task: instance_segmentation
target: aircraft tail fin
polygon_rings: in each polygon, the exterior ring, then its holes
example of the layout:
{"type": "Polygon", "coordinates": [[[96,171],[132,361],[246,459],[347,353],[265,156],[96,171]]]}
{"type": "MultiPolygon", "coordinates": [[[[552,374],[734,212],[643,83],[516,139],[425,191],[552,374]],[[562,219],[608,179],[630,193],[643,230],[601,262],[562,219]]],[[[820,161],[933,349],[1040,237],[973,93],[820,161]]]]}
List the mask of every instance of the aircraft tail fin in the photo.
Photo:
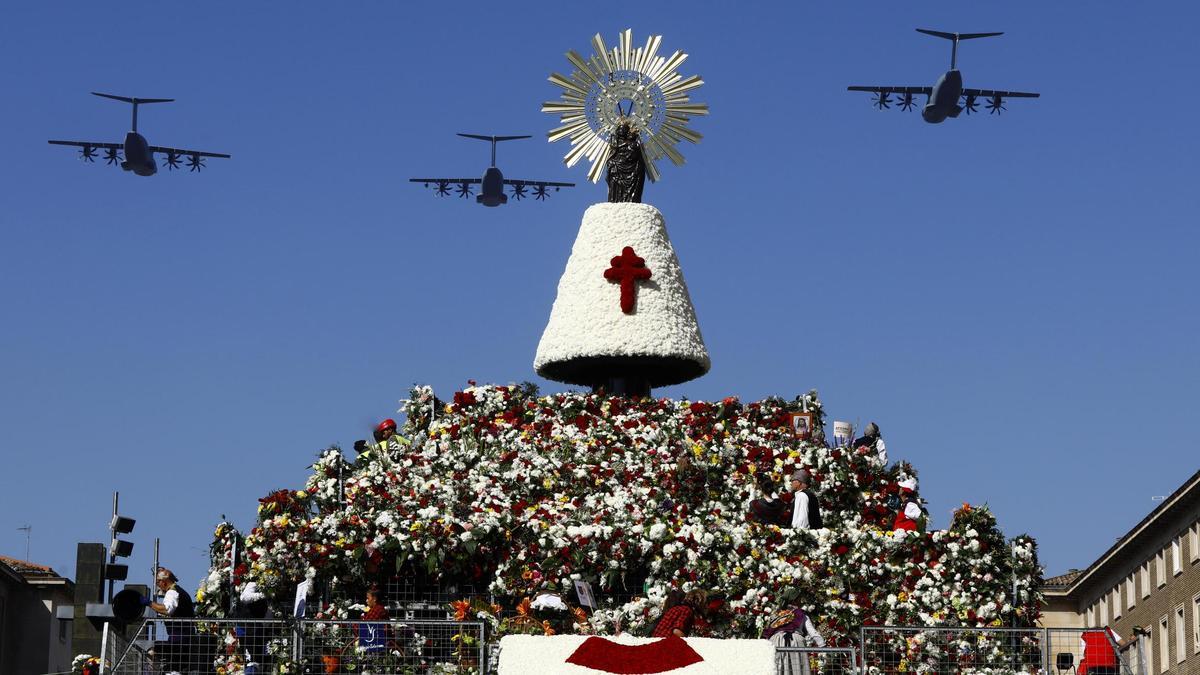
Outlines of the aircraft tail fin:
{"type": "Polygon", "coordinates": [[[509,136],[495,136],[461,133],[456,134],[463,137],[495,142],[512,140],[525,139],[531,138],[532,137],[527,135],[509,136]]]}
{"type": "Polygon", "coordinates": [[[493,136],[461,133],[457,133],[461,137],[469,138],[487,141],[491,142],[491,166],[495,167],[496,143],[502,141],[525,139],[532,138],[528,135],[504,136],[493,136]]]}
{"type": "Polygon", "coordinates": [[[916,28],[917,32],[933,36],[956,41],[961,40],[989,37],[1003,35],[1003,32],[971,33],[951,33],[926,29],[916,28]]]}
{"type": "Polygon", "coordinates": [[[175,99],[145,98],[127,97],[97,92],[90,92],[97,96],[135,104],[158,103],[173,102],[175,99]]]}

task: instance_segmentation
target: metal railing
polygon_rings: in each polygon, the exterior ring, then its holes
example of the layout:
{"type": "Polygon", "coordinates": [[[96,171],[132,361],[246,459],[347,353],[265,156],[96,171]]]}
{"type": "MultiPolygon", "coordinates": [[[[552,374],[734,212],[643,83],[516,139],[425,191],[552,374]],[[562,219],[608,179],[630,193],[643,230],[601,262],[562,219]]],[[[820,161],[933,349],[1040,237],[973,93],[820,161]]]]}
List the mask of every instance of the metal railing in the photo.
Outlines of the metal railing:
{"type": "Polygon", "coordinates": [[[1049,629],[898,627],[862,627],[860,649],[862,666],[866,675],[890,675],[904,673],[921,673],[955,675],[974,673],[1052,673],[1058,675],[1082,675],[1086,669],[1088,675],[1137,675],[1130,663],[1130,653],[1121,653],[1110,640],[1090,654],[1085,654],[1083,637],[1086,632],[1102,632],[1102,629],[1049,629]]]}
{"type": "MultiPolygon", "coordinates": [[[[422,675],[433,673],[485,675],[493,670],[495,654],[489,654],[484,623],[441,620],[325,621],[310,619],[291,621],[240,619],[147,619],[129,639],[119,631],[104,630],[101,674],[152,675],[171,673],[217,675],[377,674],[422,675]]],[[[862,627],[859,647],[826,648],[775,646],[777,675],[896,675],[912,673],[935,675],[1004,675],[1023,673],[1045,675],[1104,675],[1143,675],[1136,666],[1136,649],[1121,651],[1110,639],[1096,640],[1103,629],[935,628],[933,627],[862,627]]]]}
{"type": "Polygon", "coordinates": [[[428,673],[485,674],[488,668],[484,658],[486,643],[483,623],[436,620],[400,621],[285,621],[242,619],[148,619],[138,628],[135,640],[125,642],[114,630],[105,645],[106,662],[101,670],[102,675],[153,675],[171,673],[213,675],[299,675],[303,673],[424,675],[428,673]]]}
{"type": "Polygon", "coordinates": [[[777,675],[854,675],[858,672],[856,651],[849,647],[842,648],[788,647],[776,646],[775,651],[776,671],[777,675]]]}

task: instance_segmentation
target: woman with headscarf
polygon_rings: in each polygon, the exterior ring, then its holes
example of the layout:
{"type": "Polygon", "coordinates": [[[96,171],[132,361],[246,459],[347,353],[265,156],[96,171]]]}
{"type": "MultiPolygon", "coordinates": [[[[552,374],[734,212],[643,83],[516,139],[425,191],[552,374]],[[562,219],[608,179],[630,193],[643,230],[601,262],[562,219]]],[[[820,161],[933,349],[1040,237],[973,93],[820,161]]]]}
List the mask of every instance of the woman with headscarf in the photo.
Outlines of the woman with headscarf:
{"type": "Polygon", "coordinates": [[[789,589],[784,592],[779,609],[771,614],[762,632],[762,638],[767,639],[776,647],[777,672],[781,675],[810,675],[809,653],[801,649],[805,647],[824,647],[826,643],[811,620],[798,603],[798,590],[789,589]]]}

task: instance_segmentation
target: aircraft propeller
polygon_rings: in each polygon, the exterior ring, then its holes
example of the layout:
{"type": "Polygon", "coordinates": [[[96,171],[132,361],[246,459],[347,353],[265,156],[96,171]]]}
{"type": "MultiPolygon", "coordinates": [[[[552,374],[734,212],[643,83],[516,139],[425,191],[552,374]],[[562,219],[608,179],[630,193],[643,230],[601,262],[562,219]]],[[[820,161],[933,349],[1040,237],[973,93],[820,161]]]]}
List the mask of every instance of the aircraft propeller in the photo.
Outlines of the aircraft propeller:
{"type": "Polygon", "coordinates": [[[81,161],[92,162],[94,163],[96,155],[94,147],[85,145],[79,152],[81,161]]]}
{"type": "Polygon", "coordinates": [[[193,154],[188,157],[187,162],[190,171],[194,172],[198,172],[205,167],[205,163],[204,158],[197,154],[193,154]]]}
{"type": "Polygon", "coordinates": [[[107,165],[114,165],[123,160],[119,152],[116,148],[105,148],[105,160],[107,165]]]}
{"type": "Polygon", "coordinates": [[[534,195],[535,199],[540,200],[546,200],[548,197],[547,190],[547,186],[543,185],[535,185],[534,195]]]}
{"type": "Polygon", "coordinates": [[[517,200],[521,200],[527,196],[526,190],[526,186],[522,183],[517,183],[512,185],[512,196],[517,200]]]}
{"type": "Polygon", "coordinates": [[[904,111],[910,111],[916,104],[913,99],[913,93],[904,93],[899,103],[899,108],[904,111]]]}
{"type": "Polygon", "coordinates": [[[1001,114],[1006,108],[1002,102],[1002,97],[999,95],[995,95],[987,102],[986,106],[989,111],[989,114],[1001,114]]]}
{"type": "Polygon", "coordinates": [[[449,194],[450,190],[447,181],[438,181],[435,189],[436,193],[439,197],[443,197],[449,194]]]}
{"type": "Polygon", "coordinates": [[[873,101],[873,105],[877,108],[881,110],[888,108],[890,108],[890,93],[886,92],[877,92],[873,101]]]}
{"type": "Polygon", "coordinates": [[[457,186],[457,191],[460,197],[466,198],[472,195],[471,184],[467,183],[462,183],[457,186]]]}
{"type": "Polygon", "coordinates": [[[163,165],[169,169],[167,170],[174,170],[180,168],[180,160],[178,154],[174,152],[168,152],[163,165]]]}
{"type": "Polygon", "coordinates": [[[972,95],[964,96],[964,112],[969,115],[970,114],[978,111],[978,106],[976,100],[976,96],[972,95]]]}

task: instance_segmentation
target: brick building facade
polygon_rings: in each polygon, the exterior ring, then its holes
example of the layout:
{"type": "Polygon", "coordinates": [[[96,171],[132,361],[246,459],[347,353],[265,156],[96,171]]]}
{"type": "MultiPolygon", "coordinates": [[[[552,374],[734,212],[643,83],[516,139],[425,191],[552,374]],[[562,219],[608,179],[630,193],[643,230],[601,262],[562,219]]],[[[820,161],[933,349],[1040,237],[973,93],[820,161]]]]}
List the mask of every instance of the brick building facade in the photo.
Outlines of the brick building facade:
{"type": "Polygon", "coordinates": [[[1047,627],[1111,627],[1124,638],[1133,637],[1136,626],[1148,631],[1142,655],[1148,675],[1200,675],[1200,472],[1196,472],[1161,504],[1088,567],[1046,580],[1043,589],[1046,599],[1042,623],[1047,627]]]}

